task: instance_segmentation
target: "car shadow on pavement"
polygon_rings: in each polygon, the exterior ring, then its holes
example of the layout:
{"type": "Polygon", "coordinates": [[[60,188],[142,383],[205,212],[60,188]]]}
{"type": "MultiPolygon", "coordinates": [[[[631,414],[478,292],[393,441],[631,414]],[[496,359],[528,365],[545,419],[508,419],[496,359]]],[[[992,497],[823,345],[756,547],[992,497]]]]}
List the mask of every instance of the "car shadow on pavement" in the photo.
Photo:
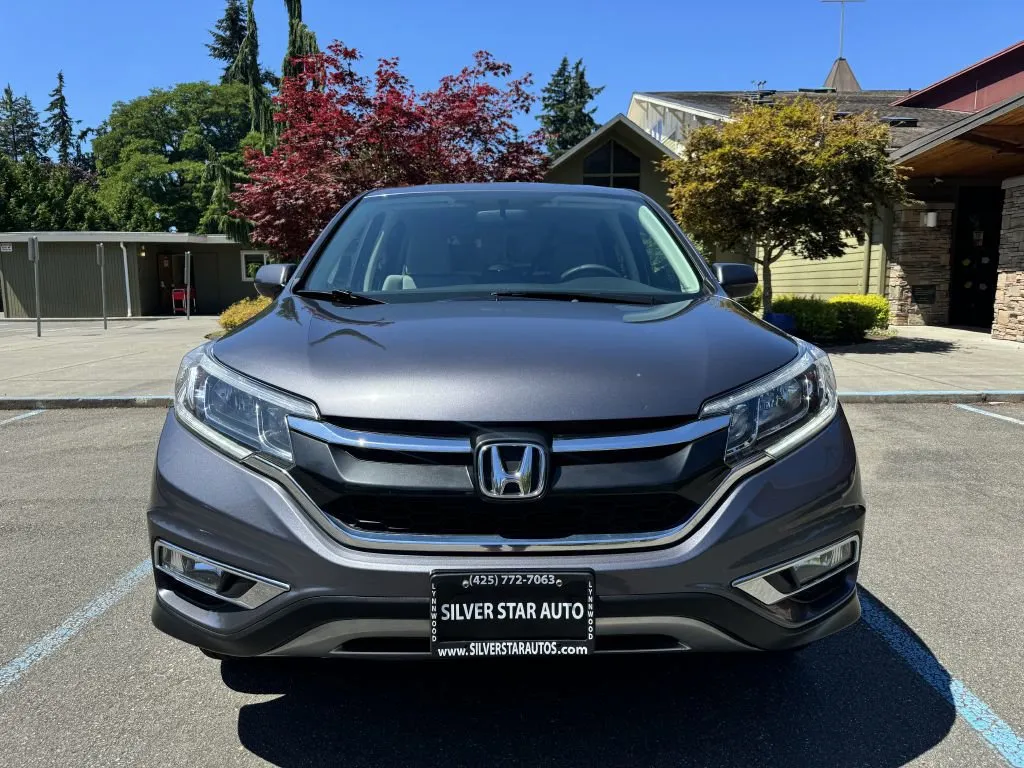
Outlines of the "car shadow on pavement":
{"type": "Polygon", "coordinates": [[[223,661],[221,675],[232,690],[252,694],[280,694],[276,699],[241,706],[237,727],[242,746],[275,765],[414,766],[511,765],[610,766],[900,766],[942,742],[956,718],[952,704],[903,661],[883,638],[862,622],[795,654],[739,654],[616,656],[559,661],[491,660],[470,663],[276,659],[223,661]]]}
{"type": "Polygon", "coordinates": [[[958,348],[957,344],[946,340],[898,336],[892,338],[826,347],[826,351],[831,355],[849,353],[854,353],[858,355],[873,354],[914,353],[943,354],[952,352],[958,348]]]}

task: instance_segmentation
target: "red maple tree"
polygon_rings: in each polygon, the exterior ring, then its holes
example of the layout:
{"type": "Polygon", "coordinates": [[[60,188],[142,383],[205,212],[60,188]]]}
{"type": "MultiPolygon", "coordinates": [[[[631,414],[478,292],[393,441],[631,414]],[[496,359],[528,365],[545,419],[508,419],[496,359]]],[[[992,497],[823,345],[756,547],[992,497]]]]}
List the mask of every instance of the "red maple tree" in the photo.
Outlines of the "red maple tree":
{"type": "Polygon", "coordinates": [[[274,149],[268,155],[250,148],[245,157],[251,182],[239,185],[232,196],[238,209],[232,213],[252,222],[252,239],[273,249],[287,260],[299,259],[334,214],[354,196],[369,189],[431,183],[540,180],[547,165],[539,132],[524,137],[513,120],[519,115],[528,113],[535,98],[529,91],[530,75],[511,80],[511,67],[482,51],[475,54],[473,63],[456,74],[443,77],[435,90],[419,93],[399,71],[397,58],[379,59],[373,78],[357,74],[353,67],[360,54],[336,41],[326,53],[305,58],[301,74],[284,79],[276,104],[275,120],[285,126],[274,149]]]}

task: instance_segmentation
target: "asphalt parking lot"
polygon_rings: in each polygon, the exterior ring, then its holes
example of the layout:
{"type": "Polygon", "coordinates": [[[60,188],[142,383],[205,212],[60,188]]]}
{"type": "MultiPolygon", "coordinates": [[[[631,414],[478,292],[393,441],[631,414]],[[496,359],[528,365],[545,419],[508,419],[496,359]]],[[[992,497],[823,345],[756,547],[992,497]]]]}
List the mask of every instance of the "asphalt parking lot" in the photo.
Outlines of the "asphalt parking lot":
{"type": "Polygon", "coordinates": [[[393,663],[287,660],[215,661],[154,631],[148,620],[151,591],[144,517],[153,452],[163,410],[0,412],[0,765],[309,765],[806,766],[1024,766],[1024,449],[1024,404],[963,407],[948,405],[863,405],[846,407],[857,438],[870,514],[861,571],[866,617],[859,625],[791,656],[751,655],[612,657],[557,663],[393,663]]]}

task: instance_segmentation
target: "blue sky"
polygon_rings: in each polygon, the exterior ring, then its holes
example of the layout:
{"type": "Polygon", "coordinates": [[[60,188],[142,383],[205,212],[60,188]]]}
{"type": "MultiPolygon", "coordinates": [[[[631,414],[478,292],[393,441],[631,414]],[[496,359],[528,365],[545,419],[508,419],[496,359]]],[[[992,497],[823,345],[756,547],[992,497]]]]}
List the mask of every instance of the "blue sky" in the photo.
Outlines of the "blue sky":
{"type": "MultiPolygon", "coordinates": [[[[591,82],[607,86],[597,101],[599,121],[626,111],[632,91],[748,89],[754,80],[767,79],[769,89],[820,85],[837,53],[839,6],[812,0],[678,0],[672,2],[500,0],[304,0],[304,15],[322,45],[337,37],[360,49],[368,59],[396,54],[417,87],[430,88],[440,76],[467,64],[472,52],[482,48],[511,63],[516,73],[533,72],[538,90],[564,55],[584,58],[591,82]]],[[[0,87],[10,81],[17,94],[27,93],[41,112],[58,69],[64,69],[72,115],[93,126],[108,116],[112,103],[145,94],[151,87],[218,77],[219,67],[207,54],[208,31],[223,11],[223,0],[28,0],[3,0],[0,18],[0,87]]],[[[846,54],[863,88],[919,88],[1019,40],[1024,28],[1024,3],[1019,0],[871,0],[847,5],[846,54]]],[[[286,41],[284,0],[255,0],[264,63],[279,69],[286,41]]]]}

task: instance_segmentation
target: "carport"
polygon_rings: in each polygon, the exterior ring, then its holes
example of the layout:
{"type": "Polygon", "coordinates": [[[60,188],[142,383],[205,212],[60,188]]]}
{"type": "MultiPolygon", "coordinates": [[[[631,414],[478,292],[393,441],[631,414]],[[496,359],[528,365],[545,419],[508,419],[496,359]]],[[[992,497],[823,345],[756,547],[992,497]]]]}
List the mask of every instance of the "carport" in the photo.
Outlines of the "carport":
{"type": "Polygon", "coordinates": [[[171,290],[185,287],[186,253],[191,255],[191,282],[195,298],[195,313],[216,315],[236,300],[255,295],[252,280],[253,271],[268,260],[268,252],[248,249],[224,235],[201,235],[185,233],[108,232],[0,232],[0,305],[7,318],[27,318],[36,316],[34,265],[28,258],[30,237],[39,238],[39,300],[42,317],[53,318],[99,317],[102,313],[102,289],[98,246],[102,245],[107,313],[111,318],[172,315],[171,290]]]}

